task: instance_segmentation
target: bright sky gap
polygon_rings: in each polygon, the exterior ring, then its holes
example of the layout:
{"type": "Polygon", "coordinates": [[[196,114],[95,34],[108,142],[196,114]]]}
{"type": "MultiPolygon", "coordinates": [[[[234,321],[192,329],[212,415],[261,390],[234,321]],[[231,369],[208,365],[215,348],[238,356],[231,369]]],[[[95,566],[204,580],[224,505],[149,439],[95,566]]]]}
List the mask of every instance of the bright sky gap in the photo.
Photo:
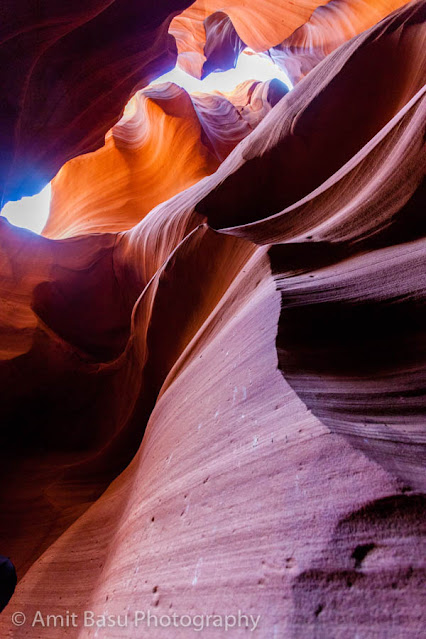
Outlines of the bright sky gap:
{"type": "MultiPolygon", "coordinates": [[[[219,91],[225,93],[233,91],[240,84],[248,80],[256,80],[265,82],[274,78],[279,79],[291,89],[292,83],[285,73],[276,65],[272,61],[268,55],[256,54],[247,49],[239,57],[235,68],[225,72],[212,73],[201,81],[189,75],[176,66],[173,70],[156,79],[151,85],[156,85],[167,82],[172,82],[182,87],[189,93],[210,93],[214,91],[219,91]]],[[[8,219],[11,224],[28,229],[38,234],[42,232],[49,215],[51,195],[51,186],[49,182],[38,194],[31,197],[24,197],[20,200],[7,203],[1,211],[1,215],[8,219]]]]}
{"type": "Polygon", "coordinates": [[[1,211],[1,215],[8,219],[10,223],[16,226],[28,229],[38,234],[41,233],[47,221],[50,209],[51,191],[51,186],[49,182],[39,193],[31,197],[24,197],[17,201],[11,201],[5,204],[1,211]]]}
{"type": "Polygon", "coordinates": [[[166,82],[172,82],[179,85],[189,93],[201,92],[202,93],[210,93],[215,90],[226,93],[234,90],[240,84],[248,80],[256,80],[265,82],[272,79],[277,78],[283,82],[291,89],[293,86],[290,80],[281,68],[274,64],[271,58],[267,55],[257,54],[247,49],[239,55],[236,68],[223,72],[212,73],[202,80],[199,80],[186,73],[177,66],[171,71],[156,79],[152,84],[154,85],[166,82]]]}

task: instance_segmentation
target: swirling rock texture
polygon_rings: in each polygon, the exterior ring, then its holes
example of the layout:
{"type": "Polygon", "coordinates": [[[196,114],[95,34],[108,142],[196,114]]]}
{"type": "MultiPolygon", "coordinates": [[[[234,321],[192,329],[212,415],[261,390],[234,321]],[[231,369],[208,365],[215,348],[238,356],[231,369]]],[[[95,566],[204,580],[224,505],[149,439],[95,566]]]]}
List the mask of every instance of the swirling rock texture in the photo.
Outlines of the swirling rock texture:
{"type": "Polygon", "coordinates": [[[120,117],[124,103],[139,84],[143,86],[167,68],[173,68],[176,55],[175,39],[167,32],[172,17],[190,5],[192,0],[170,0],[153,3],[149,0],[88,0],[84,3],[58,2],[50,0],[3,0],[0,10],[0,84],[2,88],[2,100],[0,126],[1,151],[0,162],[0,200],[18,199],[24,195],[32,195],[51,179],[67,159],[101,146],[106,132],[120,117]]]}
{"type": "Polygon", "coordinates": [[[200,16],[198,11],[193,9],[186,15],[182,15],[173,21],[169,30],[175,37],[177,42],[179,55],[178,60],[179,65],[183,70],[197,78],[202,79],[213,71],[223,71],[231,69],[235,66],[239,54],[246,46],[237,33],[229,16],[221,11],[216,11],[210,14],[203,12],[200,16]]]}
{"type": "MultiPolygon", "coordinates": [[[[172,84],[138,91],[113,129],[101,117],[96,128],[107,132],[105,147],[66,163],[54,180],[52,214],[42,238],[1,221],[1,299],[2,478],[0,550],[16,564],[19,581],[15,594],[0,618],[1,637],[137,637],[144,633],[157,637],[189,637],[192,628],[136,628],[131,620],[135,610],[148,610],[157,615],[260,614],[257,636],[268,638],[419,638],[423,636],[425,601],[425,334],[426,250],[424,221],[426,2],[422,0],[401,8],[324,57],[289,94],[278,84],[247,83],[230,95],[190,96],[172,84]],[[12,625],[11,614],[22,611],[30,622],[36,613],[81,615],[84,610],[110,615],[129,614],[128,627],[12,625]]],[[[276,23],[290,23],[283,3],[275,3],[276,23]]],[[[316,8],[300,2],[299,27],[316,8]]],[[[264,45],[268,2],[263,15],[256,38],[264,45]]],[[[251,3],[239,3],[239,13],[250,25],[251,3]]],[[[247,636],[247,629],[232,628],[228,636],[247,636]]],[[[218,637],[225,631],[209,628],[204,633],[218,637]]]]}
{"type": "Polygon", "coordinates": [[[237,144],[253,130],[288,89],[278,79],[264,83],[245,82],[232,94],[198,94],[190,97],[184,89],[170,83],[149,88],[138,92],[128,104],[123,118],[107,133],[105,146],[93,153],[81,156],[64,165],[52,182],[52,199],[50,217],[42,234],[55,239],[88,232],[123,231],[132,227],[157,205],[214,172],[237,144]],[[169,149],[179,149],[178,153],[171,153],[169,149]]]}
{"type": "Polygon", "coordinates": [[[247,46],[256,51],[262,52],[280,43],[309,18],[314,10],[323,3],[316,0],[299,0],[295,3],[290,0],[265,0],[260,3],[256,0],[197,0],[189,8],[172,21],[170,32],[175,36],[179,53],[178,64],[186,71],[199,78],[203,77],[210,68],[225,70],[231,68],[238,52],[247,46]],[[214,42],[221,41],[220,56],[214,42]]]}
{"type": "Polygon", "coordinates": [[[270,54],[275,63],[282,67],[292,81],[296,83],[327,55],[346,41],[370,27],[392,11],[407,4],[407,0],[376,0],[372,3],[361,0],[331,0],[330,2],[318,7],[313,13],[310,19],[279,45],[271,48],[270,54]]]}
{"type": "Polygon", "coordinates": [[[295,84],[327,55],[339,46],[354,36],[371,27],[394,10],[407,4],[407,0],[331,0],[327,3],[308,1],[294,3],[287,0],[274,0],[261,3],[249,0],[245,2],[238,0],[198,0],[171,22],[170,32],[175,36],[178,48],[178,64],[183,70],[197,78],[203,78],[212,70],[224,71],[235,66],[235,61],[241,51],[247,46],[258,52],[267,51],[275,63],[281,67],[295,84]]]}

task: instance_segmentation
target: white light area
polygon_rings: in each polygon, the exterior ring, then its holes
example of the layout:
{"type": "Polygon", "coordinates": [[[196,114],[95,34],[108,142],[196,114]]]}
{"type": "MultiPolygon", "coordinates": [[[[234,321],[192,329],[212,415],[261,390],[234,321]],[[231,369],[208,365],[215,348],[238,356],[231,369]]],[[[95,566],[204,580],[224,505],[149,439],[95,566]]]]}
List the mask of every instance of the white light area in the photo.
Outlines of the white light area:
{"type": "Polygon", "coordinates": [[[269,56],[255,53],[247,49],[239,55],[236,68],[223,72],[217,72],[209,74],[205,79],[199,80],[186,73],[177,66],[171,71],[153,81],[150,85],[156,85],[167,82],[172,82],[182,87],[189,93],[210,93],[214,91],[219,91],[223,93],[231,92],[240,84],[248,80],[267,81],[276,78],[280,80],[287,85],[289,89],[293,88],[291,81],[282,69],[275,64],[269,56]]]}
{"type": "Polygon", "coordinates": [[[5,217],[11,224],[28,229],[40,235],[46,223],[49,215],[51,196],[51,185],[49,182],[40,193],[30,197],[23,197],[21,200],[8,202],[1,211],[1,215],[5,217]]]}
{"type": "MultiPolygon", "coordinates": [[[[188,74],[176,66],[173,70],[153,81],[150,85],[156,85],[168,82],[172,82],[182,87],[189,93],[210,93],[217,90],[223,93],[231,92],[240,84],[248,80],[252,80],[265,82],[272,79],[277,78],[287,85],[289,89],[293,88],[291,81],[282,69],[273,63],[272,59],[266,55],[256,53],[247,48],[239,57],[235,68],[225,72],[210,73],[202,82],[188,74]]],[[[51,195],[51,187],[50,183],[43,188],[41,192],[31,197],[24,197],[20,200],[8,202],[2,209],[0,214],[6,218],[11,224],[28,229],[40,235],[45,225],[49,215],[51,195]]],[[[136,104],[131,100],[126,107],[125,115],[129,116],[136,104]]]]}

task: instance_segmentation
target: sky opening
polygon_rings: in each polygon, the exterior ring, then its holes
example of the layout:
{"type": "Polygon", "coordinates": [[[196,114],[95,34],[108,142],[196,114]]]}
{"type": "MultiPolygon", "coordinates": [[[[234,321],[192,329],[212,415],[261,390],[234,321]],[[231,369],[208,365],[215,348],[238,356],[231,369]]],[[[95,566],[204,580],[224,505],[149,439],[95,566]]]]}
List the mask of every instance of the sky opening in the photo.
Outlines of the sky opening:
{"type": "MultiPolygon", "coordinates": [[[[250,50],[246,50],[240,54],[235,68],[225,72],[212,73],[201,81],[189,75],[176,66],[173,70],[156,79],[151,85],[156,85],[167,82],[172,82],[182,87],[189,93],[210,93],[216,90],[225,93],[233,91],[240,84],[248,80],[266,81],[277,78],[283,82],[291,89],[292,83],[285,73],[274,63],[269,56],[255,53],[250,50]]],[[[49,215],[51,194],[51,186],[49,182],[38,194],[31,197],[24,197],[20,200],[8,202],[1,211],[1,215],[8,219],[11,224],[28,229],[40,235],[46,223],[49,215]]]]}
{"type": "Polygon", "coordinates": [[[287,85],[289,89],[293,88],[291,81],[281,68],[276,65],[269,56],[262,54],[257,54],[246,48],[240,55],[235,68],[224,72],[220,72],[212,73],[202,80],[199,80],[186,73],[177,66],[171,71],[161,76],[150,84],[155,85],[167,82],[172,82],[182,87],[189,93],[201,92],[204,93],[210,93],[214,91],[219,91],[225,93],[233,91],[238,85],[248,80],[256,80],[265,82],[272,79],[277,78],[287,85]]]}
{"type": "Polygon", "coordinates": [[[12,224],[16,226],[28,229],[38,234],[41,233],[47,221],[50,209],[51,191],[51,186],[49,182],[38,194],[30,197],[24,197],[17,201],[11,201],[5,204],[0,214],[5,217],[12,224]]]}

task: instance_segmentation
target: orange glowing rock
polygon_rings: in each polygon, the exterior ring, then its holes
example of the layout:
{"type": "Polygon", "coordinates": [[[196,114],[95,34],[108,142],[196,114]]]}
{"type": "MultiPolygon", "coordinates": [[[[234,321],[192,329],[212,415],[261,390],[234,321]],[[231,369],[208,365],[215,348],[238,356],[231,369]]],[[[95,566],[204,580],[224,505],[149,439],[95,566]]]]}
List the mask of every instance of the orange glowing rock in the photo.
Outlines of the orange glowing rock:
{"type": "Polygon", "coordinates": [[[127,1],[123,0],[86,0],[82,3],[31,0],[12,2],[3,0],[1,12],[0,65],[0,84],[3,93],[1,110],[0,133],[2,155],[0,159],[0,203],[37,193],[69,158],[101,147],[106,132],[119,120],[124,105],[135,90],[175,65],[176,55],[175,39],[167,33],[171,18],[191,4],[191,0],[168,0],[154,9],[152,0],[127,1]],[[82,64],[87,71],[82,73],[82,64]]]}
{"type": "Polygon", "coordinates": [[[157,205],[189,187],[215,171],[221,162],[243,138],[251,132],[287,90],[281,82],[245,83],[229,94],[198,94],[190,97],[184,89],[170,83],[149,88],[137,93],[127,105],[122,119],[106,136],[105,146],[96,152],[73,159],[64,166],[52,182],[52,196],[50,216],[43,233],[46,237],[61,238],[90,232],[123,231],[132,227],[157,205]]]}
{"type": "Polygon", "coordinates": [[[355,35],[372,26],[394,10],[406,4],[409,0],[374,0],[368,3],[355,0],[333,0],[325,4],[310,0],[294,3],[287,0],[270,0],[261,3],[253,1],[229,0],[222,2],[215,0],[199,0],[172,21],[170,31],[176,38],[179,53],[178,62],[182,69],[198,78],[203,78],[213,67],[225,70],[234,66],[236,57],[245,45],[259,52],[272,49],[271,56],[289,75],[295,83],[329,53],[355,35]],[[221,56],[217,51],[219,41],[221,45],[221,56]]]}
{"type": "Polygon", "coordinates": [[[264,51],[280,43],[296,29],[306,22],[321,2],[317,0],[301,0],[296,3],[285,0],[265,0],[260,3],[255,0],[251,0],[244,2],[240,0],[197,0],[187,10],[173,20],[169,31],[176,38],[180,60],[184,69],[188,71],[194,64],[194,72],[200,77],[199,73],[205,59],[204,47],[210,24],[205,27],[205,21],[218,12],[222,13],[217,21],[222,23],[222,27],[228,29],[228,25],[223,24],[221,18],[224,13],[229,17],[240,39],[248,46],[256,51],[264,51]]]}
{"type": "Polygon", "coordinates": [[[120,122],[108,133],[105,148],[67,163],[56,177],[48,239],[14,228],[0,218],[0,380],[2,413],[0,549],[16,563],[20,582],[0,622],[0,637],[59,639],[57,626],[31,626],[35,613],[78,615],[78,626],[65,628],[70,639],[118,636],[119,631],[84,625],[83,611],[116,616],[128,612],[127,636],[188,637],[188,628],[157,629],[134,625],[136,610],[162,615],[260,614],[258,637],[353,636],[420,637],[424,627],[424,426],[426,255],[424,216],[424,128],[426,109],[425,0],[405,6],[332,52],[287,94],[276,82],[245,84],[229,95],[191,96],[172,84],[146,89],[131,99],[120,122]],[[12,613],[25,610],[26,626],[12,625],[12,613]]]}

